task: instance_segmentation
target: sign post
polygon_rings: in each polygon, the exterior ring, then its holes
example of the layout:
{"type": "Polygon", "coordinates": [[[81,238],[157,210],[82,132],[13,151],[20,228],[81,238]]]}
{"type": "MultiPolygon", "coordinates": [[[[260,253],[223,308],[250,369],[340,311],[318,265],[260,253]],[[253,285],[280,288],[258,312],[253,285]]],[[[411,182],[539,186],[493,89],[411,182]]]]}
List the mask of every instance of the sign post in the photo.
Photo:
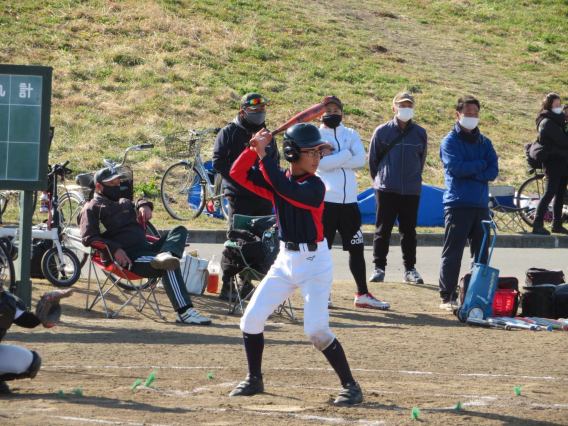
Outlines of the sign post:
{"type": "Polygon", "coordinates": [[[30,269],[32,216],[33,210],[32,201],[33,191],[47,190],[47,173],[49,149],[49,139],[52,67],[35,66],[0,65],[0,189],[22,190],[20,201],[19,246],[19,264],[17,270],[16,294],[30,307],[31,303],[31,290],[30,269]]]}

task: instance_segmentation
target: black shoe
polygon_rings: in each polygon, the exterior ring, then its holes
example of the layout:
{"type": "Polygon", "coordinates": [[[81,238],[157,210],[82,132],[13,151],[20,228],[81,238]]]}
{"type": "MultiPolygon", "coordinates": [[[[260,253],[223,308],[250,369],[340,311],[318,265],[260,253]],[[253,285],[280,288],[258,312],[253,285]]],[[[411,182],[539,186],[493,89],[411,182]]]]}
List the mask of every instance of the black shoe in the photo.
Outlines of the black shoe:
{"type": "Polygon", "coordinates": [[[235,389],[231,392],[229,396],[251,396],[260,393],[264,392],[264,386],[263,382],[262,377],[258,378],[249,374],[243,382],[239,383],[235,389]]]}
{"type": "Polygon", "coordinates": [[[532,234],[541,235],[550,235],[550,233],[544,226],[544,222],[542,221],[534,221],[533,226],[532,234]]]}
{"type": "Polygon", "coordinates": [[[361,403],[363,399],[362,391],[359,385],[355,382],[356,383],[344,385],[338,397],[334,402],[334,404],[346,404],[351,405],[361,403]]]}
{"type": "Polygon", "coordinates": [[[242,285],[240,287],[241,298],[244,299],[253,291],[255,290],[255,288],[248,280],[244,280],[242,285]]]}
{"type": "MultiPolygon", "coordinates": [[[[227,287],[223,286],[219,295],[219,299],[226,301],[229,301],[230,296],[230,290],[228,286],[227,287]]],[[[233,303],[237,300],[237,296],[236,291],[233,291],[231,295],[231,302],[233,303]]]]}
{"type": "Polygon", "coordinates": [[[8,382],[3,381],[1,382],[0,383],[0,394],[11,394],[12,392],[10,389],[10,388],[7,383],[8,382]]]}
{"type": "Polygon", "coordinates": [[[551,231],[552,233],[556,233],[566,235],[568,235],[568,229],[564,228],[562,225],[562,221],[555,221],[557,220],[553,221],[553,225],[551,231]]]}

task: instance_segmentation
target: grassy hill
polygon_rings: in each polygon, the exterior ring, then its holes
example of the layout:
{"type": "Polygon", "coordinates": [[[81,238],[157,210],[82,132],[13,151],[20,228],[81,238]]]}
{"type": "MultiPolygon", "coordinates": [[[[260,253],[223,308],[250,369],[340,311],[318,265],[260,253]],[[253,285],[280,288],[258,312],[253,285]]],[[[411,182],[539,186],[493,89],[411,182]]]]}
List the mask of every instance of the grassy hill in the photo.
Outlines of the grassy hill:
{"type": "MultiPolygon", "coordinates": [[[[454,123],[453,105],[459,95],[472,93],[482,101],[480,129],[495,142],[502,170],[498,181],[518,185],[526,178],[522,146],[535,138],[534,119],[543,95],[553,90],[568,97],[568,0],[355,0],[332,2],[321,0],[258,1],[254,0],[43,0],[5,0],[0,3],[0,63],[49,65],[54,68],[52,123],[57,128],[50,161],[69,159],[76,171],[90,171],[102,166],[102,159],[115,156],[131,144],[159,140],[162,135],[175,129],[223,126],[235,116],[241,95],[250,91],[261,91],[270,101],[268,124],[272,128],[331,93],[345,101],[346,124],[359,130],[366,147],[376,126],[392,118],[391,103],[394,93],[406,89],[416,93],[416,121],[427,129],[430,143],[424,182],[442,187],[443,173],[438,155],[439,143],[454,123]]],[[[164,172],[167,162],[153,154],[138,154],[134,159],[138,182],[149,184],[151,178],[164,172]]],[[[359,171],[360,189],[371,186],[368,170],[359,171]]],[[[203,150],[211,152],[212,140],[203,150]]]]}

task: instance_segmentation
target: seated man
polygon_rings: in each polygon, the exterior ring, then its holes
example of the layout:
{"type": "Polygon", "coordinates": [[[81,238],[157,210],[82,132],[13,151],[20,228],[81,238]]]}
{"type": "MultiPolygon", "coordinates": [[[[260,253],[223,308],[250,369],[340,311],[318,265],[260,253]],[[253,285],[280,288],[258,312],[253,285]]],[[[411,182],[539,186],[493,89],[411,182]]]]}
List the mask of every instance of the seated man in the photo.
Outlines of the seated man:
{"type": "Polygon", "coordinates": [[[194,309],[180,270],[180,261],[187,237],[187,230],[180,225],[154,243],[147,242],[144,227],[138,222],[138,216],[145,222],[152,218],[153,204],[148,200],[139,200],[136,204],[128,199],[120,198],[120,180],[123,176],[113,169],[105,168],[94,174],[95,194],[93,199],[85,205],[78,217],[83,245],[90,246],[96,241],[107,245],[118,263],[135,274],[147,278],[161,278],[167,294],[177,314],[176,323],[207,325],[211,323],[211,319],[203,316],[194,309]]]}

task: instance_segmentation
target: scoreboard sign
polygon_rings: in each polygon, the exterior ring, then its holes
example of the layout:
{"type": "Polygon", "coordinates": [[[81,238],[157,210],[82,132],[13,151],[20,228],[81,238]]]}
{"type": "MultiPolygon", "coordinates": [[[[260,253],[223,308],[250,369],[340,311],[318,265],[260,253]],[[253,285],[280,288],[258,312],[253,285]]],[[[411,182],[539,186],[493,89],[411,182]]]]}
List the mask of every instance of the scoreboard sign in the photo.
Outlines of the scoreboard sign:
{"type": "Polygon", "coordinates": [[[35,191],[47,189],[47,173],[49,149],[49,136],[52,68],[38,66],[0,65],[0,189],[35,191]]]}

